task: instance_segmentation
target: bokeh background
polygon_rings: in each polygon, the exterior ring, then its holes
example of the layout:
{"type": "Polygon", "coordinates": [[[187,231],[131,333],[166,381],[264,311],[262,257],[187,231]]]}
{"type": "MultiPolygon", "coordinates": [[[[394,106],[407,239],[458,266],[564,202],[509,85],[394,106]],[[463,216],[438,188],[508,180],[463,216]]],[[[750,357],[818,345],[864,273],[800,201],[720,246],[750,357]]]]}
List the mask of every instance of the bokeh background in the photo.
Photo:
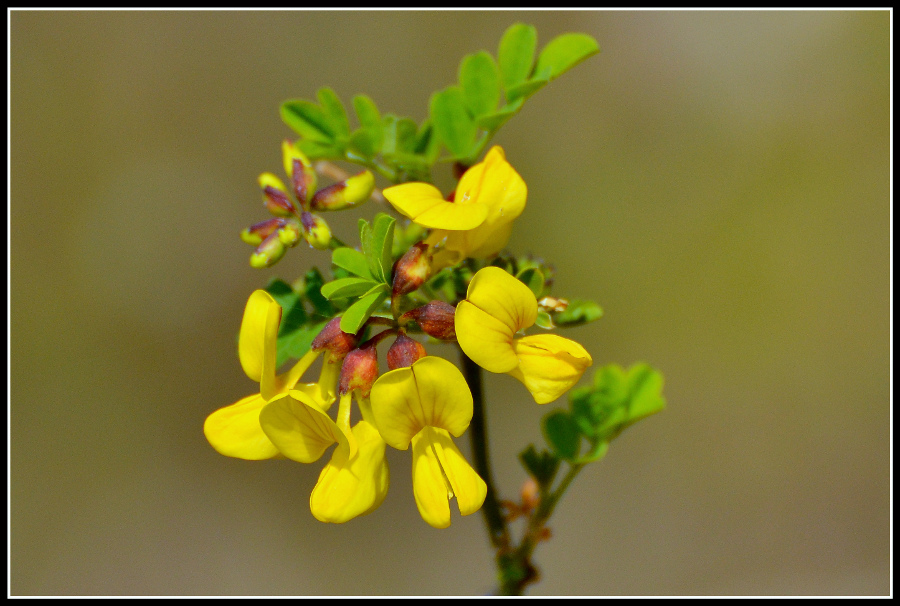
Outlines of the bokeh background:
{"type": "MultiPolygon", "coordinates": [[[[256,390],[237,364],[235,337],[247,295],[275,274],[290,280],[328,255],[298,248],[271,271],[251,270],[239,229],[265,217],[255,180],[263,170],[280,171],[280,140],[293,134],[279,121],[278,103],[329,85],[345,100],[367,92],[383,110],[423,119],[430,93],[454,82],[462,55],[495,47],[504,28],[519,20],[538,26],[539,46],[567,30],[593,34],[603,51],[536,94],[496,138],[529,186],[529,202],[510,243],[512,250],[540,254],[558,265],[557,294],[599,300],[606,313],[600,321],[565,333],[583,343],[599,365],[645,360],[665,372],[668,410],[623,433],[603,462],[582,472],[552,519],[553,539],[536,551],[543,579],[530,594],[887,594],[890,590],[889,12],[11,12],[11,594],[196,595],[487,594],[493,590],[492,557],[479,513],[438,532],[419,519],[412,496],[409,453],[391,451],[392,488],[380,510],[342,526],[320,524],[310,514],[307,500],[322,464],[238,461],[217,455],[200,430],[206,414],[256,390]]],[[[497,481],[504,497],[515,496],[524,477],[515,456],[528,442],[542,443],[538,422],[554,405],[537,407],[513,378],[489,377],[489,431],[497,481]]],[[[336,233],[352,237],[356,215],[328,216],[336,233]]]]}

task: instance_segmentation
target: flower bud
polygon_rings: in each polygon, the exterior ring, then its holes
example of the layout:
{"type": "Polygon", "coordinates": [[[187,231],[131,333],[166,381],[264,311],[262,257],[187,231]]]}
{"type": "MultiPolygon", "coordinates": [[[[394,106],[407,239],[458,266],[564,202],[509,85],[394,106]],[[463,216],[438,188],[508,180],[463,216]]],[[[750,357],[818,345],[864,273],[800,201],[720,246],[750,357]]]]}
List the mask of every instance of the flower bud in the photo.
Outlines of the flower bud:
{"type": "Polygon", "coordinates": [[[421,241],[410,248],[397,263],[393,271],[392,292],[393,297],[410,293],[417,289],[427,280],[431,273],[431,260],[430,247],[421,241]]]}
{"type": "Polygon", "coordinates": [[[318,351],[325,349],[333,356],[339,358],[343,358],[351,350],[356,346],[357,340],[355,335],[341,331],[340,326],[341,317],[336,317],[325,325],[325,326],[313,340],[311,344],[311,350],[318,351]]]}
{"type": "Polygon", "coordinates": [[[240,236],[243,241],[254,246],[260,245],[264,239],[276,230],[285,225],[286,223],[283,219],[273,218],[252,225],[241,232],[240,236]]]}
{"type": "Polygon", "coordinates": [[[279,217],[288,217],[296,214],[296,209],[293,203],[288,196],[287,191],[283,183],[276,176],[271,173],[264,173],[259,176],[258,182],[263,191],[263,195],[264,203],[268,211],[272,214],[279,217]]]}
{"type": "Polygon", "coordinates": [[[426,334],[438,339],[452,341],[456,339],[454,319],[455,307],[447,303],[435,300],[421,307],[408,311],[399,318],[401,325],[411,320],[416,322],[426,334]]]}
{"type": "Polygon", "coordinates": [[[351,350],[345,358],[341,370],[339,386],[339,394],[342,395],[355,390],[363,397],[368,396],[371,388],[378,376],[377,349],[371,345],[351,350]]]}
{"type": "Polygon", "coordinates": [[[303,236],[312,247],[320,249],[327,249],[331,241],[331,231],[329,226],[322,218],[317,215],[304,211],[301,215],[301,219],[303,230],[303,236]]]}
{"type": "Polygon", "coordinates": [[[317,184],[317,175],[309,159],[290,141],[286,140],[282,143],[283,158],[285,173],[289,176],[294,193],[302,206],[306,207],[315,192],[317,184]]]}
{"type": "Polygon", "coordinates": [[[343,181],[322,189],[315,193],[310,203],[311,210],[341,210],[359,205],[367,200],[371,195],[374,188],[374,175],[368,171],[364,171],[343,181]]]}
{"type": "Polygon", "coordinates": [[[387,362],[390,370],[394,370],[405,367],[409,367],[419,359],[427,355],[424,346],[419,342],[407,336],[405,333],[401,332],[389,349],[387,353],[387,362]]]}
{"type": "Polygon", "coordinates": [[[301,233],[300,226],[294,222],[287,222],[282,228],[278,230],[279,239],[285,246],[292,247],[296,245],[301,239],[301,233]]]}
{"type": "Polygon", "coordinates": [[[267,236],[257,248],[250,258],[250,265],[255,268],[263,268],[270,267],[282,258],[286,249],[284,245],[280,240],[277,231],[267,236]]]}

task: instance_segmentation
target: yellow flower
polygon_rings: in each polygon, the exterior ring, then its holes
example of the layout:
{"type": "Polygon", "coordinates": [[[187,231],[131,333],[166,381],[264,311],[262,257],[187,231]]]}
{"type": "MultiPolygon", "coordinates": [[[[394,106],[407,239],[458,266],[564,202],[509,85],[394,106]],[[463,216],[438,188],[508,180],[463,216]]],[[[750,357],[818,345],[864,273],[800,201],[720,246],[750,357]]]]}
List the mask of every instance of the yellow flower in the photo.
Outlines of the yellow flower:
{"type": "Polygon", "coordinates": [[[533,292],[519,280],[498,267],[486,267],[475,274],[468,287],[467,296],[456,308],[455,327],[458,343],[467,356],[486,370],[496,373],[507,373],[521,381],[532,394],[537,403],[542,404],[555,400],[573,386],[592,363],[591,357],[581,345],[569,339],[549,334],[515,338],[516,333],[533,325],[537,317],[538,305],[533,292]]]}
{"type": "MultiPolygon", "coordinates": [[[[281,375],[276,374],[277,337],[282,309],[267,291],[258,290],[251,294],[244,311],[239,337],[239,356],[242,367],[249,378],[260,383],[260,392],[246,397],[209,415],[204,424],[204,432],[210,444],[222,455],[251,460],[268,459],[279,455],[279,451],[260,428],[259,413],[270,399],[295,387],[301,377],[322,351],[311,350],[287,372],[281,375]]],[[[340,365],[327,354],[319,382],[298,386],[325,407],[335,399],[334,390],[340,365]]]]}
{"type": "Polygon", "coordinates": [[[324,522],[342,523],[375,510],[385,498],[389,483],[389,471],[384,457],[385,443],[372,423],[369,411],[360,404],[365,417],[351,429],[349,425],[351,396],[350,392],[341,396],[337,423],[308,395],[302,391],[293,390],[274,398],[262,409],[258,420],[266,434],[285,457],[307,464],[318,460],[330,445],[337,444],[330,461],[323,469],[310,498],[310,510],[317,519],[324,522]]]}
{"type": "Polygon", "coordinates": [[[387,372],[376,381],[371,392],[371,402],[375,425],[386,443],[400,450],[407,450],[412,442],[413,456],[413,489],[418,510],[425,521],[434,527],[443,528],[451,525],[449,499],[455,496],[461,515],[468,515],[480,509],[486,495],[486,484],[470,466],[453,442],[451,436],[459,437],[465,432],[473,415],[473,399],[462,373],[451,363],[441,358],[427,356],[406,367],[387,372]]]}
{"type": "Polygon", "coordinates": [[[437,267],[454,264],[467,257],[486,258],[497,254],[508,243],[513,222],[524,210],[527,193],[525,182],[506,160],[502,148],[496,145],[487,154],[484,161],[471,167],[461,178],[452,202],[447,201],[436,187],[426,183],[409,183],[387,188],[382,193],[399,212],[420,225],[434,230],[425,242],[431,246],[445,241],[442,248],[435,256],[434,263],[437,267]]]}

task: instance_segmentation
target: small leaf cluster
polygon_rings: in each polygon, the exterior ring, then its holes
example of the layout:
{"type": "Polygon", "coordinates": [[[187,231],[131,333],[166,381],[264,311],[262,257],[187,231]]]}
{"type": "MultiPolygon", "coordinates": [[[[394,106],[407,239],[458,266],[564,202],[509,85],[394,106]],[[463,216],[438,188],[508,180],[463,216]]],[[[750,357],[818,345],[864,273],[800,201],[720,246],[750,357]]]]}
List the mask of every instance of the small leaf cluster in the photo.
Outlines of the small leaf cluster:
{"type": "Polygon", "coordinates": [[[357,299],[346,310],[342,316],[340,326],[343,332],[354,334],[358,332],[363,325],[390,297],[393,260],[393,247],[395,219],[383,213],[378,213],[371,224],[363,219],[359,219],[359,233],[362,251],[347,247],[336,248],[332,254],[332,264],[337,268],[344,269],[348,277],[339,277],[339,272],[335,271],[336,279],[321,286],[321,295],[330,301],[345,299],[357,299]]]}
{"type": "Polygon", "coordinates": [[[339,310],[320,293],[325,280],[318,269],[313,268],[292,286],[280,279],[272,279],[265,289],[273,297],[283,310],[277,341],[277,352],[276,365],[281,366],[286,360],[294,358],[299,359],[309,351],[312,340],[339,310]]]}
{"type": "Polygon", "coordinates": [[[471,164],[480,154],[494,133],[521,110],[525,100],[547,84],[585,59],[599,52],[597,42],[587,34],[570,33],[559,36],[545,46],[535,60],[537,34],[534,26],[517,23],[506,30],[500,42],[496,61],[490,53],[483,51],[465,56],[459,66],[458,83],[434,94],[430,101],[430,120],[439,139],[451,154],[451,159],[466,165],[471,164]]]}
{"type": "Polygon", "coordinates": [[[418,126],[411,118],[388,114],[382,116],[375,102],[367,95],[357,95],[351,100],[359,126],[351,131],[349,116],[341,100],[331,88],[325,87],[317,91],[318,104],[304,99],[291,99],[281,104],[281,119],[302,137],[296,146],[312,160],[327,159],[353,162],[373,169],[395,183],[413,180],[430,180],[430,168],[436,160],[439,149],[429,120],[418,126]]]}
{"type": "Polygon", "coordinates": [[[569,395],[570,411],[556,410],[544,418],[543,428],[545,437],[553,453],[559,458],[575,463],[585,463],[602,458],[606,453],[610,442],[626,428],[637,421],[662,410],[666,406],[662,393],[663,379],[661,374],[645,363],[638,363],[626,370],[614,364],[599,369],[595,374],[593,384],[572,390],[569,395]],[[584,442],[588,445],[587,451],[582,455],[584,442]]]}
{"type": "Polygon", "coordinates": [[[534,26],[517,23],[506,30],[500,41],[496,60],[487,50],[464,57],[458,69],[458,83],[433,94],[429,104],[429,116],[420,125],[410,118],[389,113],[382,115],[374,101],[366,95],[353,96],[352,105],[358,126],[352,129],[347,109],[334,90],[325,86],[317,91],[317,103],[304,99],[287,100],[281,106],[281,116],[284,122],[301,137],[296,146],[312,160],[342,160],[366,166],[395,183],[410,181],[431,181],[431,167],[438,161],[442,146],[450,152],[448,159],[467,166],[473,163],[493,136],[508,120],[519,112],[527,99],[549,82],[599,51],[596,41],[586,34],[570,33],[559,36],[546,45],[535,58],[537,35],[534,26]]]}

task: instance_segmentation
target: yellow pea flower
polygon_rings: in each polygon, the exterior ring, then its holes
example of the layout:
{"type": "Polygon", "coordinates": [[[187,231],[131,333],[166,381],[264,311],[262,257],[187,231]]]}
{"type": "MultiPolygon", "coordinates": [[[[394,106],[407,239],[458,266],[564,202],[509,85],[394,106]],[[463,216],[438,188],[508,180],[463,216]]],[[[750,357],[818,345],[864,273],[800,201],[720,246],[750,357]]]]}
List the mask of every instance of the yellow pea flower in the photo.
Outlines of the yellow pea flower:
{"type": "Polygon", "coordinates": [[[204,433],[209,443],[222,455],[251,460],[261,460],[279,456],[279,451],[260,428],[259,413],[270,399],[298,386],[325,407],[335,400],[334,388],[341,365],[326,355],[319,382],[297,386],[299,380],[322,351],[311,350],[283,375],[276,375],[277,336],[282,312],[281,308],[271,295],[262,289],[251,294],[244,311],[239,337],[239,356],[242,367],[249,378],[260,383],[260,392],[246,397],[209,415],[204,424],[204,433]]]}
{"type": "Polygon", "coordinates": [[[309,463],[318,460],[330,445],[337,444],[330,461],[323,469],[310,498],[310,510],[317,519],[324,522],[341,523],[374,510],[381,504],[387,493],[389,482],[389,472],[384,456],[385,444],[366,411],[369,420],[361,420],[351,430],[349,426],[351,393],[342,394],[337,423],[308,395],[301,391],[293,390],[274,398],[261,410],[259,422],[263,430],[284,456],[295,461],[309,463]]]}
{"type": "Polygon", "coordinates": [[[468,287],[467,298],[456,307],[455,329],[458,342],[464,353],[483,368],[493,373],[507,373],[520,380],[532,394],[537,403],[542,404],[555,400],[573,386],[592,363],[591,356],[580,344],[560,336],[548,334],[515,338],[516,333],[533,325],[537,318],[538,308],[535,296],[526,285],[499,267],[486,267],[475,274],[468,287]]]}
{"type": "Polygon", "coordinates": [[[460,180],[452,202],[447,201],[437,188],[427,183],[408,183],[387,188],[383,192],[384,197],[401,213],[417,224],[434,230],[425,242],[432,246],[444,242],[443,246],[435,256],[434,263],[437,267],[455,264],[466,257],[485,258],[496,255],[508,243],[513,222],[524,210],[527,193],[525,182],[506,160],[502,147],[494,146],[482,161],[466,171],[460,180]]]}
{"type": "Polygon", "coordinates": [[[433,527],[444,528],[451,525],[449,499],[455,496],[460,513],[466,516],[478,510],[484,502],[487,488],[485,483],[468,463],[453,442],[451,435],[459,438],[467,429],[473,414],[473,401],[471,393],[460,371],[451,363],[439,357],[427,356],[406,367],[392,370],[378,378],[371,390],[371,411],[377,428],[386,443],[400,450],[407,450],[411,442],[413,451],[413,487],[416,504],[423,519],[433,527]]]}

